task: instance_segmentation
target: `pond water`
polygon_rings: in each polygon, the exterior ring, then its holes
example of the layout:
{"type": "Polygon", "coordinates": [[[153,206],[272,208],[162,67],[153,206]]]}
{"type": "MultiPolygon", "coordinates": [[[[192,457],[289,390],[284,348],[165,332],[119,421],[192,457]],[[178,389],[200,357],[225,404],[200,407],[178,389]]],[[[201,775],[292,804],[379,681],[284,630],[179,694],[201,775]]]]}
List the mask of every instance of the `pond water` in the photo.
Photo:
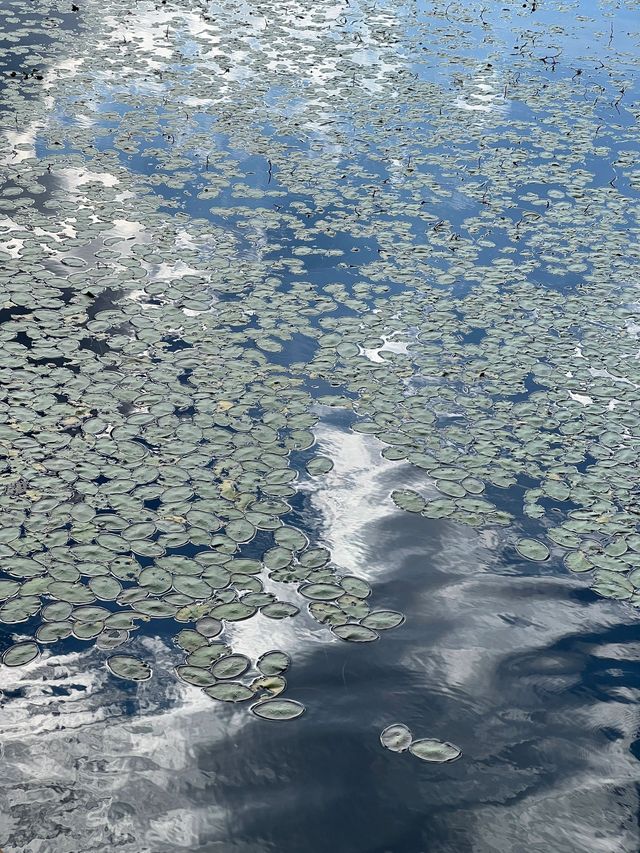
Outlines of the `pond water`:
{"type": "Polygon", "coordinates": [[[638,307],[640,176],[639,0],[455,0],[302,2],[57,0],[35,7],[26,0],[0,0],[0,281],[0,847],[3,853],[174,853],[495,853],[499,851],[636,853],[640,848],[640,551],[638,307]],[[411,730],[398,747],[380,734],[395,723],[411,730]]]}

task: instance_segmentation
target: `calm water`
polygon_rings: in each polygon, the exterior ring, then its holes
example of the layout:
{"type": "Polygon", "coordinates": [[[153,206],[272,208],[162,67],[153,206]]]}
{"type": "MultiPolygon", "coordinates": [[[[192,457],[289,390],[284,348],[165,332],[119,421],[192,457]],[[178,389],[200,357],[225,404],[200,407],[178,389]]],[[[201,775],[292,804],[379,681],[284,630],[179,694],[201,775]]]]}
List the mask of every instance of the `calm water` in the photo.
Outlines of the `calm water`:
{"type": "MultiPolygon", "coordinates": [[[[198,335],[177,315],[141,335],[131,314],[110,328],[105,315],[131,297],[145,310],[178,302],[187,317],[239,307],[220,339],[221,374],[256,347],[314,400],[338,393],[367,405],[373,385],[322,369],[319,330],[327,316],[360,328],[373,365],[388,359],[391,388],[395,331],[374,326],[385,303],[431,275],[452,308],[480,287],[471,268],[491,263],[506,246],[524,281],[571,300],[597,267],[599,247],[622,236],[629,245],[612,266],[612,303],[620,279],[637,281],[638,139],[637,67],[640,9],[637,2],[417,3],[195,3],[61,3],[37,8],[1,0],[3,188],[0,245],[9,272],[19,283],[22,263],[37,262],[53,276],[21,302],[15,294],[2,303],[3,426],[34,420],[19,412],[60,368],[78,418],[104,417],[106,432],[137,407],[134,398],[109,399],[109,371],[144,389],[175,361],[176,419],[195,422],[189,382],[202,352],[219,341],[214,330],[198,335]],[[596,213],[587,226],[576,207],[536,234],[511,230],[576,181],[596,213]],[[589,156],[575,156],[555,107],[567,104],[566,127],[578,127],[588,108],[589,156]],[[260,316],[260,286],[295,295],[304,284],[306,296],[260,316]],[[73,381],[83,374],[86,356],[100,365],[89,374],[96,394],[82,403],[73,381]],[[76,349],[47,351],[82,312],[76,349]],[[295,327],[308,301],[330,299],[340,287],[341,300],[295,327]],[[446,229],[448,245],[435,247],[427,273],[417,250],[446,229]],[[457,239],[477,247],[469,267],[458,268],[457,239]],[[125,277],[144,258],[141,293],[125,277]],[[491,209],[483,187],[514,203],[491,209]],[[589,260],[570,267],[578,244],[590,246],[589,260]],[[531,180],[519,170],[518,157],[531,157],[531,180]],[[65,268],[57,248],[83,261],[65,268]],[[175,246],[175,266],[158,251],[175,246]],[[180,303],[180,280],[192,287],[180,303]],[[372,288],[356,303],[363,281],[372,288]]],[[[509,527],[404,512],[389,498],[393,489],[433,490],[428,471],[383,455],[379,438],[350,429],[357,418],[350,409],[316,404],[315,447],[291,451],[291,467],[299,476],[283,520],[327,548],[343,573],[368,580],[376,607],[404,613],[406,623],[371,643],[342,643],[305,611],[280,622],[262,615],[226,625],[225,642],[253,660],[272,647],[291,654],[287,696],[307,706],[302,718],[279,724],[260,721],[241,704],[217,702],[173,674],[183,659],[172,618],[149,619],[119,648],[152,664],[153,678],[137,683],[115,678],[104,665],[106,651],[73,636],[43,647],[40,657],[20,668],[0,667],[0,848],[6,853],[172,853],[455,853],[640,852],[640,623],[632,603],[602,597],[562,563],[568,548],[552,545],[550,559],[538,563],[520,557],[508,535],[540,537],[568,506],[543,496],[549,522],[523,514],[522,499],[537,477],[518,475],[508,488],[488,481],[484,496],[513,517],[509,527]],[[379,732],[394,721],[406,723],[416,736],[449,740],[463,749],[460,760],[439,766],[381,748],[379,732]],[[305,466],[318,447],[335,465],[323,478],[306,477],[305,466]]],[[[497,372],[493,401],[527,402],[544,388],[528,373],[514,394],[504,358],[486,368],[497,372]]],[[[45,590],[33,613],[2,625],[2,648],[33,638],[41,622],[39,609],[56,598],[45,590]]],[[[481,292],[477,318],[436,348],[480,347],[491,323],[483,321],[491,299],[481,292]]],[[[462,384],[453,381],[433,405],[438,429],[456,421],[462,384]]],[[[22,481],[2,479],[4,502],[41,499],[22,481]]],[[[425,357],[399,378],[426,388],[435,381],[425,357]]],[[[260,558],[272,542],[263,529],[240,549],[243,556],[260,558]]],[[[296,590],[261,573],[267,589],[300,606],[296,590]]],[[[191,558],[200,546],[175,535],[165,553],[191,558]]],[[[4,455],[38,465],[44,458],[18,441],[4,455]]],[[[412,327],[396,355],[426,340],[426,321],[412,327]]],[[[53,523],[43,541],[55,570],[61,557],[53,523]]],[[[12,579],[10,551],[1,551],[3,580],[12,579]]],[[[215,373],[199,398],[217,394],[215,373]]],[[[168,520],[179,525],[188,497],[168,520]]],[[[178,451],[161,464],[180,470],[178,451]]],[[[35,406],[38,418],[62,398],[35,406]]],[[[137,557],[143,567],[155,563],[151,553],[137,557]]],[[[98,602],[115,614],[121,601],[98,602]]],[[[158,510],[150,492],[143,511],[158,510]]]]}

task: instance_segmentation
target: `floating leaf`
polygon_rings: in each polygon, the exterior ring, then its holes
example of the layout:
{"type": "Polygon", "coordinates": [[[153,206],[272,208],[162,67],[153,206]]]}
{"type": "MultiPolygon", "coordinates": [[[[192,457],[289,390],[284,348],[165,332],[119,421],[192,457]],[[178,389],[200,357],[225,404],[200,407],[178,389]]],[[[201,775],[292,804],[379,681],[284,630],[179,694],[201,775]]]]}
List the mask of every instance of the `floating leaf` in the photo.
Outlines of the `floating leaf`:
{"type": "Polygon", "coordinates": [[[404,623],[405,619],[404,615],[396,611],[388,610],[380,610],[378,611],[373,611],[361,620],[361,624],[366,627],[376,630],[385,630],[394,628],[404,623]]]}
{"type": "Polygon", "coordinates": [[[399,508],[410,512],[419,513],[423,511],[427,504],[423,497],[418,493],[412,490],[406,489],[398,490],[392,492],[391,496],[394,502],[399,508]]]}
{"type": "Polygon", "coordinates": [[[253,714],[265,720],[280,721],[295,719],[303,714],[305,710],[305,706],[299,702],[288,699],[270,699],[255,704],[250,707],[253,714]]]}
{"type": "Polygon", "coordinates": [[[34,660],[40,653],[39,648],[35,642],[22,642],[9,647],[3,654],[2,659],[3,664],[10,667],[15,667],[24,665],[34,660]]]}
{"type": "Polygon", "coordinates": [[[229,647],[222,643],[215,643],[208,645],[204,645],[196,649],[188,655],[186,662],[189,666],[204,667],[210,667],[212,663],[224,655],[228,654],[231,651],[229,647]]]}
{"type": "Polygon", "coordinates": [[[209,616],[204,616],[196,621],[195,627],[198,632],[207,638],[213,638],[217,636],[221,633],[223,626],[221,621],[209,616]]]}
{"type": "Polygon", "coordinates": [[[458,747],[450,743],[434,739],[425,738],[423,739],[413,740],[409,748],[411,754],[424,761],[435,763],[446,763],[454,760],[460,757],[461,751],[458,747]]]}
{"type": "Polygon", "coordinates": [[[343,576],[340,581],[340,586],[350,595],[360,599],[366,599],[371,593],[371,587],[367,582],[359,578],[351,576],[343,576]]]}
{"type": "Polygon", "coordinates": [[[237,601],[219,605],[211,609],[211,615],[219,619],[223,619],[226,621],[239,621],[250,618],[257,611],[256,607],[250,606],[237,601]]]}
{"type": "Polygon", "coordinates": [[[222,679],[235,678],[245,673],[250,666],[251,662],[246,656],[238,654],[232,654],[219,659],[212,665],[211,670],[212,674],[218,679],[222,679]]]}
{"type": "Polygon", "coordinates": [[[550,554],[549,550],[545,544],[538,540],[527,538],[521,538],[516,543],[516,549],[521,556],[533,561],[543,561],[549,558],[550,554]]]}
{"type": "Polygon", "coordinates": [[[286,671],[290,665],[291,661],[290,657],[284,652],[277,650],[264,653],[258,660],[256,666],[261,673],[266,676],[271,676],[280,675],[286,671]]]}
{"type": "Polygon", "coordinates": [[[386,748],[394,752],[403,752],[409,749],[412,741],[412,733],[406,725],[397,723],[390,725],[383,730],[380,735],[380,742],[386,748]]]}
{"type": "Polygon", "coordinates": [[[299,608],[287,602],[274,602],[261,607],[261,613],[266,616],[272,619],[281,619],[293,617],[299,613],[299,608]]]}
{"type": "Polygon", "coordinates": [[[118,677],[126,680],[139,681],[143,681],[149,679],[152,673],[151,667],[146,663],[137,657],[125,655],[115,655],[106,660],[107,666],[112,673],[118,677]]]}
{"type": "Polygon", "coordinates": [[[331,630],[338,638],[351,642],[370,642],[379,638],[378,633],[374,630],[363,625],[352,623],[347,623],[342,625],[334,625],[331,630]]]}
{"type": "Polygon", "coordinates": [[[298,591],[306,598],[324,601],[330,601],[338,598],[345,592],[342,588],[334,584],[326,583],[316,583],[304,585],[298,591]]]}
{"type": "Polygon", "coordinates": [[[226,682],[220,682],[205,688],[205,692],[211,697],[218,700],[235,703],[245,701],[254,697],[253,691],[239,682],[228,681],[226,682]]]}
{"type": "Polygon", "coordinates": [[[73,627],[70,621],[61,621],[59,622],[47,622],[40,626],[36,632],[36,639],[41,643],[54,643],[71,635],[73,627]]]}
{"type": "Polygon", "coordinates": [[[321,456],[316,456],[309,461],[306,466],[307,472],[312,476],[316,476],[325,474],[332,470],[334,466],[333,461],[327,457],[321,456]]]}
{"type": "Polygon", "coordinates": [[[592,589],[604,597],[621,600],[629,599],[633,595],[634,589],[632,583],[620,574],[605,570],[598,570],[595,574],[595,579],[592,585],[592,589]]]}
{"type": "Polygon", "coordinates": [[[204,668],[186,665],[180,665],[175,668],[176,674],[183,680],[188,683],[198,687],[207,687],[215,683],[215,678],[209,670],[204,668]]]}
{"type": "Polygon", "coordinates": [[[263,691],[270,696],[276,696],[281,694],[286,688],[286,680],[280,676],[263,676],[253,680],[250,686],[251,690],[255,693],[263,691]]]}

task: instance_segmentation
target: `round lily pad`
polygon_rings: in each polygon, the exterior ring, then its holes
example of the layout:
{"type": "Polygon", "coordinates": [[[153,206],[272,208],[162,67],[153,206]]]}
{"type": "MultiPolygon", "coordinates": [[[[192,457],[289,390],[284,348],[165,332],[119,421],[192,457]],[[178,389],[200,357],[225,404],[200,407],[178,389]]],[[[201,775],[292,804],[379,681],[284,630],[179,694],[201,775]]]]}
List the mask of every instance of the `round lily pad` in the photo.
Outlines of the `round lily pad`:
{"type": "Polygon", "coordinates": [[[54,643],[69,636],[72,632],[72,623],[68,621],[60,621],[58,622],[46,622],[37,629],[36,634],[36,639],[41,643],[54,643]]]}
{"type": "Polygon", "coordinates": [[[287,670],[291,663],[291,658],[285,652],[278,650],[273,650],[265,653],[258,659],[256,667],[263,675],[268,676],[280,675],[287,670]]]}
{"type": "Polygon", "coordinates": [[[211,615],[219,619],[223,619],[226,621],[241,621],[249,618],[257,611],[256,607],[247,605],[240,602],[230,602],[213,607],[211,615]]]}
{"type": "Polygon", "coordinates": [[[419,513],[423,511],[427,505],[425,499],[418,493],[412,490],[406,489],[393,491],[391,495],[393,501],[399,508],[410,512],[419,513]]]}
{"type": "Polygon", "coordinates": [[[238,677],[247,671],[251,664],[250,660],[245,656],[240,654],[233,654],[218,659],[211,667],[212,674],[218,679],[230,679],[238,677]]]}
{"type": "Polygon", "coordinates": [[[334,466],[333,462],[330,458],[322,456],[316,456],[309,461],[306,466],[306,470],[311,476],[315,476],[325,474],[332,470],[334,466]]]}
{"type": "Polygon", "coordinates": [[[274,697],[281,694],[286,688],[286,680],[280,676],[262,676],[255,679],[252,682],[250,686],[253,692],[256,693],[263,691],[269,696],[274,697]]]}
{"type": "Polygon", "coordinates": [[[183,680],[188,683],[198,687],[207,687],[215,683],[215,678],[209,670],[204,668],[186,665],[180,665],[175,668],[176,674],[183,680]]]}
{"type": "Polygon", "coordinates": [[[218,700],[235,703],[245,701],[254,697],[253,691],[241,683],[232,681],[226,681],[217,683],[205,688],[205,692],[211,697],[218,700]]]}
{"type": "Polygon", "coordinates": [[[213,617],[208,616],[204,616],[196,621],[195,626],[196,630],[205,637],[210,639],[216,637],[221,633],[223,626],[221,621],[213,617]]]}
{"type": "Polygon", "coordinates": [[[335,625],[330,629],[334,635],[345,641],[362,643],[376,640],[380,637],[376,631],[363,625],[355,623],[347,623],[342,625],[335,625]]]}
{"type": "Polygon", "coordinates": [[[381,610],[377,611],[373,611],[361,619],[361,625],[376,630],[386,630],[395,628],[404,623],[405,619],[404,615],[399,612],[391,610],[381,610]]]}
{"type": "Polygon", "coordinates": [[[212,643],[208,645],[201,646],[187,656],[187,664],[190,666],[195,666],[210,667],[212,663],[230,652],[232,650],[223,643],[212,643]]]}
{"type": "Polygon", "coordinates": [[[288,602],[273,602],[260,608],[262,614],[272,619],[283,619],[293,617],[299,613],[299,608],[288,602]]]}
{"type": "Polygon", "coordinates": [[[515,547],[519,554],[527,559],[534,561],[544,561],[548,559],[550,555],[550,551],[544,543],[538,540],[529,538],[522,538],[517,541],[515,547]]]}
{"type": "Polygon", "coordinates": [[[2,655],[2,663],[7,666],[12,667],[22,666],[34,660],[40,653],[38,645],[33,642],[22,642],[9,647],[2,655]]]}
{"type": "Polygon", "coordinates": [[[110,657],[107,661],[107,666],[112,673],[118,677],[126,680],[139,681],[143,681],[149,679],[152,673],[152,669],[147,663],[136,657],[125,655],[117,655],[110,657]]]}
{"type": "Polygon", "coordinates": [[[445,763],[450,762],[460,757],[461,751],[458,747],[450,743],[441,741],[436,739],[425,738],[412,741],[409,750],[411,754],[424,761],[435,763],[445,763]]]}
{"type": "Polygon", "coordinates": [[[360,599],[366,599],[371,593],[371,588],[369,584],[362,579],[352,576],[343,576],[340,581],[340,586],[350,595],[360,599]]]}
{"type": "Polygon", "coordinates": [[[270,699],[251,705],[251,712],[262,719],[274,721],[282,721],[294,719],[302,715],[305,711],[305,706],[301,703],[294,700],[286,699],[270,699]]]}
{"type": "Polygon", "coordinates": [[[338,598],[345,592],[342,588],[336,585],[328,583],[313,583],[300,587],[299,592],[306,598],[323,601],[330,601],[338,598]]]}
{"type": "Polygon", "coordinates": [[[412,734],[410,730],[406,725],[397,723],[388,726],[380,733],[380,742],[385,748],[395,752],[403,752],[409,749],[412,742],[412,734]]]}

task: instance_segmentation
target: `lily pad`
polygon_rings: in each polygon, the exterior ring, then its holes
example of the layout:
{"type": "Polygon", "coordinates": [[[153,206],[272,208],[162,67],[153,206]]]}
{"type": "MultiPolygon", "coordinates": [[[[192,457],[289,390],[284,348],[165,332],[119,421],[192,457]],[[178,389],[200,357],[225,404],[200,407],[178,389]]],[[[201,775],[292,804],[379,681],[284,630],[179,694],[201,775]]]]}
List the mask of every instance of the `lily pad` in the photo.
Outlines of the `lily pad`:
{"type": "Polygon", "coordinates": [[[186,665],[180,665],[175,668],[176,674],[183,680],[188,683],[198,687],[207,687],[215,683],[216,679],[209,670],[204,668],[186,665]]]}
{"type": "Polygon", "coordinates": [[[196,621],[195,626],[196,630],[205,637],[209,639],[216,637],[221,633],[223,626],[221,621],[211,616],[204,616],[196,621]]]}
{"type": "Polygon", "coordinates": [[[147,663],[137,657],[125,655],[117,655],[110,657],[107,661],[107,666],[112,673],[118,677],[126,680],[139,681],[143,681],[149,679],[152,674],[152,669],[147,663]]]}
{"type": "Polygon", "coordinates": [[[418,513],[422,512],[427,505],[425,499],[418,493],[412,490],[406,489],[393,491],[391,495],[393,501],[399,508],[409,512],[418,513]]]}
{"type": "Polygon", "coordinates": [[[385,748],[395,752],[403,752],[408,750],[412,742],[412,734],[409,728],[403,724],[398,723],[387,726],[380,734],[380,742],[385,748]]]}
{"type": "Polygon", "coordinates": [[[251,689],[239,682],[229,681],[217,683],[205,688],[205,693],[211,697],[218,700],[233,703],[242,702],[255,697],[251,689]]]}
{"type": "Polygon", "coordinates": [[[385,630],[392,629],[399,626],[404,623],[405,619],[404,615],[399,612],[391,610],[381,610],[377,611],[373,611],[361,620],[361,624],[366,627],[376,630],[385,630]]]}
{"type": "Polygon", "coordinates": [[[362,643],[377,640],[379,637],[378,633],[374,630],[361,624],[353,623],[348,623],[341,625],[334,625],[331,629],[334,635],[345,641],[362,643]]]}
{"type": "Polygon", "coordinates": [[[33,642],[22,642],[9,647],[2,655],[2,663],[7,666],[14,667],[25,665],[34,660],[40,653],[39,647],[33,642]]]}
{"type": "Polygon", "coordinates": [[[448,742],[444,742],[436,739],[425,738],[412,741],[409,747],[410,753],[421,760],[433,763],[447,763],[455,760],[461,756],[461,750],[456,746],[448,742]]]}
{"type": "Polygon", "coordinates": [[[322,456],[316,456],[309,461],[306,466],[307,472],[312,476],[316,476],[325,474],[332,470],[334,466],[333,462],[330,458],[322,456]]]}
{"type": "Polygon", "coordinates": [[[271,676],[280,675],[288,669],[291,663],[291,658],[284,651],[274,650],[264,653],[258,660],[256,666],[261,673],[266,676],[271,676]]]}
{"type": "Polygon", "coordinates": [[[246,656],[239,654],[233,654],[218,659],[211,667],[212,674],[218,679],[228,679],[235,678],[243,674],[249,669],[251,662],[246,656]]]}
{"type": "Polygon", "coordinates": [[[519,554],[527,559],[534,561],[544,561],[549,558],[550,552],[547,546],[539,540],[528,538],[522,538],[517,541],[515,547],[519,554]]]}
{"type": "Polygon", "coordinates": [[[251,705],[251,712],[262,719],[274,721],[282,721],[295,719],[301,716],[305,711],[305,706],[301,703],[294,700],[286,699],[270,699],[251,705]]]}

